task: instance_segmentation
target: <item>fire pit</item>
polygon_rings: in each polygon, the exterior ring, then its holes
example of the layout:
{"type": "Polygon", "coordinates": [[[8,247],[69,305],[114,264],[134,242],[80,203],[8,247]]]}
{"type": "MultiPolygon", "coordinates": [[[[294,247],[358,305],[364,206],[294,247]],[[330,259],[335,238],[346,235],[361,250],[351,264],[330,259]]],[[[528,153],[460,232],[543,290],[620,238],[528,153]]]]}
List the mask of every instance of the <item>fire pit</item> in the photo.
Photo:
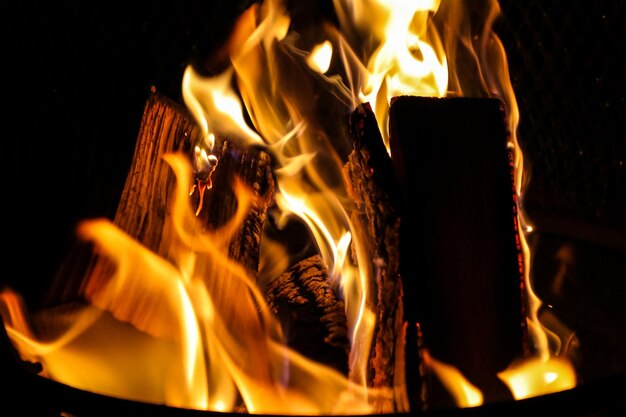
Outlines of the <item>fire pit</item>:
{"type": "MultiPolygon", "coordinates": [[[[543,237],[523,215],[524,166],[517,138],[517,108],[500,43],[491,26],[499,8],[492,2],[467,10],[461,2],[417,2],[412,10],[387,9],[393,4],[363,4],[364,9],[345,2],[294,6],[289,12],[276,0],[243,11],[224,46],[199,53],[201,59],[182,76],[184,107],[153,89],[144,110],[132,164],[113,220],[82,221],[77,231],[82,240],[71,252],[53,285],[46,308],[30,319],[18,294],[9,289],[2,292],[2,315],[9,339],[3,340],[7,372],[15,381],[12,397],[33,390],[38,410],[84,416],[115,409],[117,413],[192,414],[220,411],[271,414],[455,413],[527,412],[577,398],[574,412],[609,412],[620,408],[620,402],[600,394],[622,378],[623,356],[610,357],[611,369],[592,374],[580,349],[590,339],[570,319],[580,313],[570,308],[573,260],[582,246],[543,237]],[[543,249],[543,268],[532,265],[530,244],[543,249]],[[560,266],[553,279],[547,273],[553,251],[560,266]],[[13,346],[30,364],[14,358],[13,346]],[[603,406],[587,406],[595,396],[603,406]]],[[[619,230],[593,234],[595,241],[621,251],[619,230]]],[[[607,330],[618,346],[623,339],[608,321],[607,330]]]]}

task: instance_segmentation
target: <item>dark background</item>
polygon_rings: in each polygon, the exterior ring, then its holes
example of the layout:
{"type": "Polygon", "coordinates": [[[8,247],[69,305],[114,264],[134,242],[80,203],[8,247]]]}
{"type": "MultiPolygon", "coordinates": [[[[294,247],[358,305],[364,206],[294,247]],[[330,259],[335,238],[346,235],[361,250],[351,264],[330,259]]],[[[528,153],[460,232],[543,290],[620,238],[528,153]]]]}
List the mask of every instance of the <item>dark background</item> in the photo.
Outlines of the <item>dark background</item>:
{"type": "MultiPolygon", "coordinates": [[[[113,215],[131,160],[143,108],[151,87],[180,102],[183,69],[192,58],[202,56],[219,44],[241,7],[229,1],[154,2],[138,5],[131,2],[70,3],[58,2],[2,2],[4,79],[3,168],[3,242],[1,283],[10,285],[25,295],[30,304],[37,305],[74,241],[74,228],[80,219],[113,215]]],[[[503,15],[495,25],[509,56],[510,72],[521,110],[520,140],[532,169],[525,207],[538,228],[532,243],[537,248],[536,275],[547,298],[579,333],[590,333],[610,348],[605,363],[594,364],[589,376],[624,368],[624,282],[626,278],[626,182],[625,177],[626,89],[624,1],[530,1],[502,0],[503,15]],[[572,248],[576,261],[569,266],[565,292],[550,294],[550,281],[563,262],[555,255],[565,244],[572,248]]]]}
{"type": "Polygon", "coordinates": [[[49,2],[39,1],[2,5],[6,33],[4,37],[6,78],[5,103],[4,161],[5,207],[8,211],[5,220],[4,235],[8,250],[3,253],[3,264],[7,267],[0,278],[26,295],[33,304],[38,303],[75,239],[75,225],[82,219],[100,216],[113,217],[130,164],[144,106],[152,86],[165,95],[182,103],[181,88],[183,71],[192,58],[203,55],[227,36],[230,26],[243,7],[232,1],[148,2],[49,2]]]}

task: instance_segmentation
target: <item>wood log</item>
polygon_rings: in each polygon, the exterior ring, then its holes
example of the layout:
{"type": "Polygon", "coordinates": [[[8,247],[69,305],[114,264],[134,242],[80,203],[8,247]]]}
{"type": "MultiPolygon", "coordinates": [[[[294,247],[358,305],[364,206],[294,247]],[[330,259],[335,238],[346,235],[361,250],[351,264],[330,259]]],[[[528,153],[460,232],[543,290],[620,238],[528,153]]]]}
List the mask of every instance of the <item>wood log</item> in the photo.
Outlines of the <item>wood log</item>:
{"type": "MultiPolygon", "coordinates": [[[[503,104],[495,99],[398,97],[392,103],[390,109],[390,144],[393,163],[400,184],[402,222],[400,229],[401,271],[404,281],[406,315],[411,331],[415,328],[411,323],[420,323],[425,347],[434,358],[457,367],[471,383],[481,389],[487,402],[507,399],[511,396],[495,375],[525,351],[525,323],[523,303],[523,272],[516,215],[517,205],[512,179],[511,156],[507,148],[508,137],[503,104]]],[[[453,406],[445,396],[436,396],[432,390],[425,406],[453,406]]]]}
{"type": "MultiPolygon", "coordinates": [[[[114,222],[127,233],[161,256],[167,256],[167,248],[161,246],[167,216],[170,210],[169,200],[175,181],[173,173],[161,157],[167,152],[180,151],[190,154],[194,144],[200,140],[200,133],[195,123],[186,110],[165,97],[154,92],[146,104],[133,160],[114,222]]],[[[208,231],[218,229],[232,217],[237,208],[237,199],[232,187],[236,177],[242,180],[256,195],[240,228],[232,238],[229,248],[229,256],[247,269],[252,278],[258,275],[260,242],[267,210],[273,201],[274,182],[269,155],[261,149],[244,146],[235,139],[218,136],[213,150],[219,161],[212,175],[212,187],[204,192],[202,208],[197,216],[208,231]]],[[[320,257],[316,256],[298,262],[285,274],[274,281],[274,286],[289,278],[294,293],[276,294],[274,310],[287,327],[295,348],[305,355],[334,367],[347,374],[347,351],[349,344],[346,334],[346,321],[343,302],[337,299],[327,280],[328,273],[320,257]],[[306,309],[297,306],[303,295],[310,298],[310,303],[306,309]],[[302,340],[309,340],[307,346],[297,344],[302,340]],[[296,317],[295,321],[284,320],[285,317],[296,317]],[[311,323],[319,323],[317,328],[311,323]]],[[[111,266],[105,258],[93,257],[83,292],[89,297],[90,287],[94,292],[111,274],[111,266]]],[[[70,259],[64,272],[74,268],[81,279],[85,276],[84,269],[75,267],[89,257],[89,247],[82,246],[70,259]]],[[[201,194],[193,193],[191,199],[192,207],[199,207],[201,194]]]]}
{"type": "Polygon", "coordinates": [[[377,314],[370,357],[367,379],[368,385],[376,389],[392,389],[393,395],[377,399],[374,404],[376,411],[388,413],[408,411],[405,382],[404,335],[402,288],[399,265],[399,242],[400,220],[398,210],[398,193],[394,170],[389,155],[384,147],[381,135],[374,115],[369,104],[363,104],[353,112],[348,123],[353,149],[343,169],[349,194],[356,208],[351,218],[359,225],[365,241],[370,243],[369,252],[374,279],[371,291],[375,298],[371,306],[377,314]]]}
{"type": "Polygon", "coordinates": [[[307,357],[334,368],[345,375],[348,375],[348,356],[350,348],[350,342],[348,338],[344,303],[337,296],[328,279],[328,271],[320,255],[315,255],[299,261],[288,270],[269,283],[264,290],[270,309],[278,318],[283,326],[288,346],[307,357]]]}
{"type": "MultiPolygon", "coordinates": [[[[168,197],[175,181],[170,169],[162,158],[165,153],[179,151],[190,152],[191,145],[200,139],[200,132],[194,120],[183,107],[159,93],[153,88],[145,105],[132,161],[114,218],[114,223],[132,237],[154,252],[159,252],[165,217],[168,210],[168,197]]],[[[48,304],[64,303],[79,300],[89,291],[88,287],[99,287],[111,274],[112,268],[108,261],[92,253],[92,246],[79,241],[65,259],[56,276],[51,289],[48,304]]]]}
{"type": "MultiPolygon", "coordinates": [[[[257,148],[243,146],[234,139],[226,139],[218,137],[214,148],[218,157],[218,163],[212,176],[213,182],[213,187],[205,192],[203,204],[198,216],[209,231],[220,227],[232,217],[237,208],[237,197],[234,193],[232,187],[235,178],[241,179],[254,193],[254,199],[244,220],[241,228],[234,237],[229,248],[229,257],[244,266],[253,277],[257,277],[259,264],[259,250],[261,237],[268,207],[273,203],[274,181],[271,166],[271,158],[266,152],[257,148]]],[[[196,207],[200,204],[198,192],[193,195],[193,203],[196,207]]]]}
{"type": "Polygon", "coordinates": [[[114,219],[115,224],[152,251],[159,252],[165,218],[169,210],[169,200],[175,179],[170,168],[162,158],[165,153],[180,151],[191,154],[192,145],[199,141],[201,133],[194,120],[183,107],[160,94],[153,92],[149,97],[145,106],[132,162],[114,219]]]}
{"type": "MultiPolygon", "coordinates": [[[[154,252],[167,257],[167,248],[161,247],[164,228],[170,208],[170,196],[175,183],[174,174],[162,158],[165,153],[180,151],[190,155],[195,144],[200,141],[201,133],[192,117],[183,107],[153,90],[145,106],[132,162],[116,213],[114,223],[132,237],[154,252]]],[[[217,137],[215,149],[220,162],[213,175],[215,181],[214,188],[205,194],[203,208],[197,217],[208,230],[215,229],[227,221],[236,210],[236,199],[231,187],[235,175],[254,190],[257,197],[244,220],[241,230],[233,237],[229,249],[229,257],[244,265],[253,276],[258,272],[260,238],[266,210],[272,200],[273,190],[273,181],[270,156],[261,150],[247,147],[234,139],[217,137]]],[[[90,256],[91,246],[79,243],[60,270],[53,288],[53,303],[74,301],[77,294],[90,298],[90,292],[102,287],[102,281],[110,277],[112,268],[107,260],[98,256],[90,256]]],[[[199,205],[197,192],[192,199],[192,204],[199,205]]]]}

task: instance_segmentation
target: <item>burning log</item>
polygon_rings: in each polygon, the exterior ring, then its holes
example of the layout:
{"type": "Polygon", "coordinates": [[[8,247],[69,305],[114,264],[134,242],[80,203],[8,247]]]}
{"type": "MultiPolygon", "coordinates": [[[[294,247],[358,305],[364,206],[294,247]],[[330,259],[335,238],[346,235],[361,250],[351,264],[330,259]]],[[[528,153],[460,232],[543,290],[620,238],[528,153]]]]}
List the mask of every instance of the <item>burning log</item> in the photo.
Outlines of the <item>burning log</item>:
{"type": "MultiPolygon", "coordinates": [[[[237,208],[237,197],[232,188],[233,181],[238,178],[254,191],[255,196],[241,227],[234,237],[229,248],[229,257],[244,266],[252,276],[256,277],[258,273],[260,241],[268,207],[273,201],[274,181],[271,169],[271,160],[269,155],[260,149],[240,146],[236,141],[218,138],[215,147],[218,151],[218,163],[212,175],[213,187],[204,194],[204,202],[198,215],[209,230],[217,228],[226,223],[233,215],[237,208]]],[[[195,193],[195,206],[199,205],[200,193],[195,193]]]]}
{"type": "MultiPolygon", "coordinates": [[[[133,161],[115,218],[115,224],[156,252],[162,252],[159,247],[164,224],[169,208],[169,197],[174,181],[171,171],[161,157],[167,152],[182,151],[190,154],[193,144],[198,143],[200,132],[190,115],[176,104],[160,95],[152,94],[146,105],[133,161]]],[[[243,223],[241,230],[234,236],[229,249],[231,258],[246,267],[251,274],[256,275],[258,268],[259,243],[266,210],[273,197],[273,179],[269,154],[258,149],[245,147],[236,141],[218,137],[216,143],[218,164],[213,174],[213,187],[204,194],[204,200],[198,216],[202,224],[210,230],[220,227],[233,216],[237,207],[237,200],[231,186],[236,176],[254,191],[256,197],[243,223]]],[[[193,205],[198,206],[200,202],[200,193],[194,193],[193,205]]]]}
{"type": "Polygon", "coordinates": [[[285,332],[287,345],[303,355],[334,368],[345,375],[348,375],[348,356],[350,344],[347,334],[346,318],[343,301],[338,299],[328,279],[328,272],[320,255],[314,255],[298,262],[267,285],[265,289],[266,296],[270,309],[279,318],[285,332]]]}
{"type": "Polygon", "coordinates": [[[408,412],[408,403],[406,398],[404,377],[405,373],[404,337],[402,283],[400,276],[399,240],[400,220],[398,210],[398,191],[392,163],[386,150],[374,115],[369,104],[363,104],[354,111],[349,120],[349,132],[354,150],[350,154],[344,170],[348,191],[356,207],[352,217],[364,234],[363,240],[369,244],[368,252],[373,264],[375,280],[371,293],[375,295],[373,310],[377,312],[377,318],[369,361],[367,380],[369,386],[379,389],[393,387],[394,391],[392,398],[380,399],[375,406],[379,412],[408,412]]]}
{"type": "MultiPolygon", "coordinates": [[[[429,355],[455,367],[483,392],[486,402],[510,398],[510,394],[495,375],[524,353],[525,327],[522,294],[524,282],[516,213],[517,207],[507,143],[508,137],[502,103],[498,100],[458,98],[440,99],[405,96],[394,99],[390,108],[390,144],[393,162],[402,194],[400,238],[406,314],[410,332],[417,330],[410,323],[419,323],[429,355]],[[416,261],[407,262],[408,256],[416,261]]],[[[449,400],[436,395],[433,390],[427,401],[430,406],[450,405],[449,400]]],[[[410,398],[416,398],[417,393],[409,393],[410,398]]]]}
{"type": "MultiPolygon", "coordinates": [[[[162,158],[165,153],[180,151],[190,155],[195,143],[199,142],[201,133],[191,115],[175,102],[153,91],[146,103],[132,163],[116,213],[114,223],[128,234],[159,255],[167,256],[167,249],[162,244],[170,209],[170,199],[175,182],[172,171],[162,158]]],[[[219,162],[213,174],[214,188],[205,193],[202,209],[197,216],[208,231],[219,227],[232,217],[237,207],[237,201],[231,186],[236,176],[253,190],[255,197],[239,231],[233,236],[229,249],[230,258],[245,266],[253,278],[257,274],[261,233],[267,207],[272,202],[273,190],[273,177],[271,171],[271,161],[268,154],[258,149],[245,147],[236,141],[218,137],[215,145],[219,162]]],[[[79,246],[66,264],[79,272],[73,272],[75,284],[67,285],[68,270],[63,268],[59,275],[64,281],[60,286],[63,292],[57,299],[66,299],[74,297],[67,292],[75,292],[78,285],[82,286],[79,292],[89,298],[92,291],[101,287],[102,282],[110,277],[111,267],[106,259],[95,255],[86,273],[75,265],[85,253],[85,246],[79,246]]],[[[191,204],[200,205],[199,193],[195,193],[191,204]]]]}
{"type": "MultiPolygon", "coordinates": [[[[145,105],[131,166],[122,193],[114,219],[114,223],[132,237],[154,252],[159,252],[165,218],[168,208],[168,197],[175,181],[170,169],[162,158],[165,153],[178,151],[189,152],[192,146],[200,137],[200,132],[192,118],[180,105],[160,94],[154,88],[145,105]]],[[[85,293],[88,286],[99,286],[103,279],[110,276],[111,266],[105,259],[97,256],[91,256],[92,247],[83,243],[78,243],[70,252],[60,269],[54,282],[49,297],[53,303],[75,301],[77,295],[85,293]]]]}
{"type": "Polygon", "coordinates": [[[165,153],[180,151],[189,153],[193,143],[198,142],[201,133],[190,115],[179,105],[153,90],[145,106],[132,162],[115,216],[114,223],[132,237],[136,239],[152,251],[159,252],[166,214],[169,210],[169,197],[175,181],[170,168],[162,158],[165,153]]]}
{"type": "MultiPolygon", "coordinates": [[[[175,182],[174,174],[162,158],[165,153],[179,151],[190,154],[194,144],[201,138],[199,129],[189,114],[180,106],[160,94],[152,93],[146,104],[133,160],[115,217],[115,224],[155,253],[167,257],[167,247],[163,245],[168,232],[167,220],[170,210],[170,200],[175,182]]],[[[343,302],[337,298],[328,280],[328,272],[320,256],[316,255],[297,262],[292,268],[271,282],[266,289],[269,305],[283,325],[287,327],[288,345],[306,356],[348,374],[349,343],[343,302]]],[[[229,246],[229,257],[247,269],[251,276],[256,277],[259,269],[259,247],[267,210],[273,200],[274,182],[269,154],[259,149],[243,146],[236,141],[218,137],[214,147],[218,162],[212,175],[212,187],[205,191],[198,218],[207,230],[217,229],[230,220],[237,209],[237,197],[232,187],[235,178],[239,179],[253,191],[255,197],[239,229],[233,237],[229,246]]],[[[89,299],[103,284],[111,274],[113,268],[105,258],[94,256],[89,271],[80,275],[83,287],[80,291],[89,299]]],[[[200,193],[194,192],[191,198],[192,207],[200,207],[200,193]]],[[[87,248],[83,247],[68,265],[74,265],[87,248]]]]}

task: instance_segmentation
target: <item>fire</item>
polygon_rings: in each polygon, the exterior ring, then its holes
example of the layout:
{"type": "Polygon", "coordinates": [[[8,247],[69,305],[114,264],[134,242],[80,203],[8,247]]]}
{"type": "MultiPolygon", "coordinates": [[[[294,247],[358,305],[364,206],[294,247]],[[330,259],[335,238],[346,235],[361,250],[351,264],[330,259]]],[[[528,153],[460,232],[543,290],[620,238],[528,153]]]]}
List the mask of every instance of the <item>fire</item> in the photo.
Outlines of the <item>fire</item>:
{"type": "Polygon", "coordinates": [[[374,49],[365,60],[365,81],[357,93],[361,102],[370,102],[374,109],[385,144],[388,149],[387,112],[390,100],[398,95],[410,95],[444,97],[448,86],[448,70],[447,59],[437,31],[431,21],[432,15],[438,11],[440,0],[370,0],[359,2],[335,0],[343,31],[353,32],[356,37],[367,36],[366,46],[374,49]]]}
{"type": "MultiPolygon", "coordinates": [[[[518,199],[523,193],[523,156],[515,135],[519,117],[514,93],[509,78],[505,52],[491,25],[500,12],[495,0],[480,12],[481,24],[472,26],[466,2],[459,0],[333,0],[340,27],[321,23],[314,41],[302,40],[292,30],[290,14],[281,0],[268,0],[243,12],[226,46],[231,65],[219,75],[205,78],[189,65],[182,80],[184,101],[203,133],[203,139],[193,147],[194,168],[205,175],[199,191],[210,188],[217,160],[213,152],[217,135],[231,135],[251,145],[264,147],[274,157],[279,227],[292,215],[306,223],[345,303],[351,346],[348,377],[286,348],[280,323],[273,317],[258,286],[242,266],[228,258],[228,244],[241,225],[255,195],[239,182],[233,185],[239,204],[234,217],[216,231],[204,231],[195,217],[202,207],[191,208],[188,192],[192,185],[192,168],[183,156],[169,154],[164,157],[176,175],[177,184],[167,225],[166,256],[152,252],[106,220],[92,220],[80,224],[79,237],[94,244],[98,253],[112,261],[112,275],[85,283],[86,304],[41,312],[29,322],[19,296],[7,289],[0,294],[0,309],[9,335],[23,359],[41,362],[46,376],[69,385],[119,397],[206,410],[280,414],[361,414],[373,412],[372,402],[389,394],[367,387],[368,362],[377,318],[371,286],[378,262],[368,257],[368,245],[350,213],[351,204],[341,168],[350,147],[343,117],[359,103],[371,102],[385,144],[389,150],[387,125],[390,100],[397,95],[498,97],[506,104],[515,172],[514,181],[518,199]]],[[[498,375],[518,399],[575,387],[576,376],[570,363],[551,352],[548,334],[537,316],[542,302],[534,295],[529,271],[530,253],[525,237],[533,228],[519,210],[518,215],[533,356],[518,361],[498,375]]],[[[456,369],[425,353],[424,362],[463,408],[482,405],[484,395],[456,369]]],[[[279,243],[264,238],[261,263],[263,277],[273,277],[287,268],[286,252],[279,243]]],[[[403,377],[395,386],[385,387],[390,391],[404,390],[403,377]]]]}
{"type": "Polygon", "coordinates": [[[499,378],[504,381],[511,390],[515,399],[523,399],[546,393],[556,392],[568,389],[572,387],[572,381],[576,381],[576,375],[570,363],[566,360],[559,358],[551,358],[546,361],[541,358],[536,358],[511,365],[508,369],[498,374],[499,378]]]}
{"type": "Polygon", "coordinates": [[[322,43],[315,46],[312,51],[307,61],[312,68],[322,74],[326,73],[330,66],[333,52],[333,48],[331,42],[327,40],[322,43]]]}
{"type": "Polygon", "coordinates": [[[248,411],[252,413],[316,414],[345,413],[343,406],[362,414],[370,410],[367,403],[359,399],[359,389],[337,372],[301,356],[283,346],[280,327],[269,311],[262,295],[241,266],[229,260],[224,253],[225,245],[241,223],[250,203],[250,193],[238,185],[239,209],[231,221],[212,234],[201,234],[187,195],[191,172],[189,164],[180,155],[166,155],[167,160],[177,174],[177,185],[171,220],[175,233],[168,244],[171,257],[169,261],[149,251],[106,220],[94,220],[83,223],[78,230],[82,238],[94,242],[97,250],[115,262],[116,270],[106,283],[91,282],[86,292],[92,305],[66,313],[52,312],[37,325],[58,328],[51,341],[44,341],[35,336],[24,322],[17,297],[12,292],[4,292],[2,301],[8,313],[7,328],[22,355],[29,360],[41,362],[50,377],[70,385],[110,395],[192,408],[222,411],[234,409],[240,394],[248,411]],[[106,367],[105,361],[119,361],[120,367],[106,367]],[[145,385],[136,378],[147,378],[145,385]],[[309,383],[321,379],[325,383],[309,383]]]}
{"type": "Polygon", "coordinates": [[[479,389],[466,380],[462,373],[452,366],[432,358],[427,351],[424,354],[424,361],[427,367],[430,368],[446,387],[453,397],[456,403],[460,407],[475,407],[483,404],[483,396],[479,389]]]}

